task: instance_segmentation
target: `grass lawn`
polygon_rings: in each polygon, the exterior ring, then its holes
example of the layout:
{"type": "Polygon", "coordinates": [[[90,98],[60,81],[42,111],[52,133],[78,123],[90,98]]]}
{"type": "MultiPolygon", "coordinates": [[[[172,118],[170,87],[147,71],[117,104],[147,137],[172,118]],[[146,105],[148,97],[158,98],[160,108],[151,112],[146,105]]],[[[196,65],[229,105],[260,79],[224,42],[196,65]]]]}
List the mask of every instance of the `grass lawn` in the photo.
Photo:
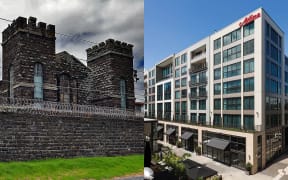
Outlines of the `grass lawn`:
{"type": "Polygon", "coordinates": [[[57,159],[39,160],[24,162],[0,162],[0,179],[53,179],[89,179],[110,179],[114,177],[119,177],[131,174],[139,173],[143,172],[144,160],[144,155],[131,155],[127,156],[107,157],[87,157],[83,158],[63,159],[57,159]]]}

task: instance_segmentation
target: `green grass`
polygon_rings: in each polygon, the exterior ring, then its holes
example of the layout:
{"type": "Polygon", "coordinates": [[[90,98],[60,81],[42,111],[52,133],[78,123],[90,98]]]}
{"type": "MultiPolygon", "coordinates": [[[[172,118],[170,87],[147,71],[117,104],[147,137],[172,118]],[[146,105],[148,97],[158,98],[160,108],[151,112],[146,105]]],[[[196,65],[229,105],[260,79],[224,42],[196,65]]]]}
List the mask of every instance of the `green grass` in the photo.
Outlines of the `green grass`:
{"type": "Polygon", "coordinates": [[[114,177],[119,177],[131,174],[139,173],[143,172],[144,155],[131,155],[129,156],[105,157],[90,157],[84,158],[62,159],[57,159],[39,160],[24,162],[4,162],[0,163],[0,179],[39,179],[50,179],[59,179],[63,180],[68,179],[98,179],[110,179],[114,177]]]}

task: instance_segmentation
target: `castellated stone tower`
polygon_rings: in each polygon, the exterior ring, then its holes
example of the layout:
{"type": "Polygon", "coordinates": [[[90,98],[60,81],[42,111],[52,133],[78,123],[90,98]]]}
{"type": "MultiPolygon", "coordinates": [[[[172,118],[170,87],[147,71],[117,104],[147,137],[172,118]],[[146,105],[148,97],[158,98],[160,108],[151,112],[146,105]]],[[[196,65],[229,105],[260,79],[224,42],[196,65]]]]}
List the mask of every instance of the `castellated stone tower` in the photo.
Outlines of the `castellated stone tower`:
{"type": "Polygon", "coordinates": [[[135,98],[134,93],[133,63],[133,45],[111,39],[109,39],[104,42],[102,42],[86,50],[87,52],[87,66],[92,70],[90,85],[89,89],[93,90],[97,90],[100,92],[95,91],[88,96],[89,103],[97,105],[115,106],[119,107],[123,109],[134,109],[135,98]]]}
{"type": "Polygon", "coordinates": [[[50,24],[46,26],[46,23],[40,22],[36,23],[36,17],[29,17],[28,22],[26,18],[22,17],[19,17],[2,32],[3,62],[3,82],[7,96],[21,98],[26,98],[30,99],[37,98],[50,101],[57,101],[57,89],[50,84],[55,85],[56,83],[56,77],[54,71],[56,65],[54,60],[55,58],[55,26],[50,24]],[[39,90],[42,86],[44,90],[39,90]]]}

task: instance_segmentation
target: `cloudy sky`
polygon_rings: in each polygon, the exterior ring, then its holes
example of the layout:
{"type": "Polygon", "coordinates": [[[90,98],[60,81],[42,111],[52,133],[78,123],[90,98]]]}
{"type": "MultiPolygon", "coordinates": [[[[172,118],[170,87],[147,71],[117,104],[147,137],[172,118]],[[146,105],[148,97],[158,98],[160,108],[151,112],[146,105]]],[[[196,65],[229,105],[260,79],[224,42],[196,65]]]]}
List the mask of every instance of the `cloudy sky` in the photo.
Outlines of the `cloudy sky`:
{"type": "MultiPolygon", "coordinates": [[[[56,32],[71,35],[74,37],[67,37],[56,35],[56,53],[65,50],[77,57],[81,59],[87,59],[85,50],[93,45],[80,40],[83,39],[98,43],[99,43],[109,38],[111,38],[130,43],[134,45],[134,67],[138,69],[138,75],[140,79],[135,86],[135,94],[137,99],[143,101],[143,88],[144,44],[144,27],[143,23],[144,17],[144,0],[24,0],[0,0],[0,18],[10,19],[12,20],[20,16],[26,17],[33,16],[37,18],[37,22],[40,21],[56,25],[56,32]]],[[[0,28],[1,32],[8,26],[9,22],[4,21],[0,21],[0,28]]],[[[2,61],[2,47],[0,53],[2,61]]],[[[0,39],[2,43],[2,36],[0,36],[0,39]]]]}

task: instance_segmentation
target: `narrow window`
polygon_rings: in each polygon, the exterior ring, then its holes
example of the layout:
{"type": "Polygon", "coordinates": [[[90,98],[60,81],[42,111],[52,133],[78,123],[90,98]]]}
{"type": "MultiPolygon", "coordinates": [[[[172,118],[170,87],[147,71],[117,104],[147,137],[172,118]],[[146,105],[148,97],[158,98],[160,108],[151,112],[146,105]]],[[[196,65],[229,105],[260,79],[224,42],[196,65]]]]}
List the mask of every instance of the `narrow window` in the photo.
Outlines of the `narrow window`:
{"type": "Polygon", "coordinates": [[[9,87],[10,94],[10,98],[13,98],[14,96],[14,91],[13,87],[14,83],[14,68],[12,65],[10,68],[9,75],[10,77],[9,78],[10,82],[9,87]]]}
{"type": "Polygon", "coordinates": [[[125,110],[126,108],[126,83],[124,79],[120,79],[120,89],[121,103],[121,108],[125,110]]]}
{"type": "Polygon", "coordinates": [[[68,75],[64,74],[60,76],[60,102],[65,103],[70,103],[70,79],[68,75]]]}
{"type": "Polygon", "coordinates": [[[34,69],[34,99],[43,99],[43,73],[42,64],[38,63],[36,63],[34,69]]]}

